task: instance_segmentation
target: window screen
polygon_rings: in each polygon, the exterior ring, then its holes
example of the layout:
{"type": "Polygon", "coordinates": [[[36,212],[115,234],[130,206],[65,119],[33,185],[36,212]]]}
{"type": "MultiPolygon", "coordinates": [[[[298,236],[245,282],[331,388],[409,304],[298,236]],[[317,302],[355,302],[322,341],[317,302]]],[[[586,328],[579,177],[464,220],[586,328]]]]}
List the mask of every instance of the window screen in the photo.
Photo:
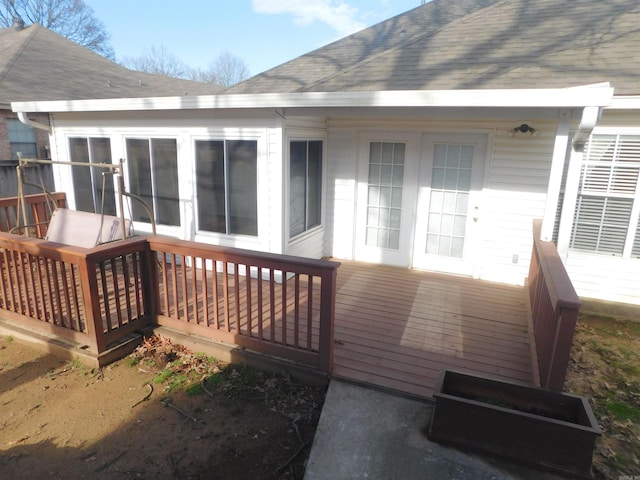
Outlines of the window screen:
{"type": "Polygon", "coordinates": [[[321,224],[322,178],[322,141],[291,141],[290,146],[290,164],[289,207],[290,237],[295,236],[321,224]]]}
{"type": "Polygon", "coordinates": [[[200,230],[230,234],[257,235],[257,142],[248,140],[207,140],[196,142],[196,163],[198,214],[198,226],[200,230]]]}

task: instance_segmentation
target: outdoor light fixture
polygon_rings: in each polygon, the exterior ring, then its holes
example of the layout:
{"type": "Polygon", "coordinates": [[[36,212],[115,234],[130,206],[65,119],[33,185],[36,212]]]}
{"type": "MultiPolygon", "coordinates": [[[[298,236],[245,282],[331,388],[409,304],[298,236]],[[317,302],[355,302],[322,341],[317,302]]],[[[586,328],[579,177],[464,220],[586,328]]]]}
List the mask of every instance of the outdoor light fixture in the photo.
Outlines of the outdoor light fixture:
{"type": "Polygon", "coordinates": [[[513,136],[518,133],[530,133],[532,137],[533,136],[537,136],[539,132],[536,129],[525,123],[523,123],[509,131],[509,136],[513,136]]]}

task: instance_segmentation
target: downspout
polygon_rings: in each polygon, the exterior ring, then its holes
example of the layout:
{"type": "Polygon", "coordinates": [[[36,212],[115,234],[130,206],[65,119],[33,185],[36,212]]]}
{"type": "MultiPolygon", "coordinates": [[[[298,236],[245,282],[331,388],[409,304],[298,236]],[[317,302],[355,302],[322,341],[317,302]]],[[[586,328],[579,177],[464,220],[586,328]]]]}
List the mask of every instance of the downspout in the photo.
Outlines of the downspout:
{"type": "Polygon", "coordinates": [[[50,135],[52,131],[51,126],[46,124],[35,121],[28,118],[26,112],[17,112],[19,120],[24,124],[32,127],[37,129],[46,130],[50,135]]]}
{"type": "Polygon", "coordinates": [[[575,151],[580,152],[584,151],[584,147],[601,116],[602,108],[595,106],[588,106],[583,109],[581,120],[577,131],[574,136],[572,144],[575,151]]]}

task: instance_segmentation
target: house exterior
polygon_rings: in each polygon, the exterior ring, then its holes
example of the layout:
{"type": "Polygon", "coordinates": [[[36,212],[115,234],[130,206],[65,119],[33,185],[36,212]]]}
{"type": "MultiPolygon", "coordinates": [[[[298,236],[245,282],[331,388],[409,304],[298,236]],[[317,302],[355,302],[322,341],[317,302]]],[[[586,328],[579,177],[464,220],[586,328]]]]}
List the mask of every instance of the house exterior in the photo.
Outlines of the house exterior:
{"type": "MultiPolygon", "coordinates": [[[[37,24],[25,27],[20,24],[13,28],[0,28],[0,197],[16,195],[17,190],[15,171],[19,152],[26,158],[51,159],[49,144],[49,116],[47,112],[30,114],[29,119],[36,123],[23,123],[19,118],[19,114],[11,110],[11,102],[19,101],[162,96],[191,94],[214,93],[218,88],[210,84],[204,84],[129,70],[37,24]]],[[[50,188],[54,187],[50,168],[45,166],[27,171],[28,179],[37,185],[41,183],[50,188]]],[[[40,188],[27,186],[28,193],[39,193],[40,188]]]]}
{"type": "MultiPolygon", "coordinates": [[[[64,101],[24,101],[11,104],[17,114],[50,114],[52,158],[63,161],[123,162],[126,188],[149,202],[159,233],[208,243],[317,258],[326,256],[451,273],[516,284],[525,283],[531,252],[533,218],[543,218],[542,238],[555,241],[578,293],[583,297],[640,305],[640,83],[639,79],[640,5],[634,0],[604,2],[597,0],[435,0],[295,59],[215,95],[105,99],[69,98],[64,101]]],[[[78,173],[74,166],[56,165],[55,188],[69,192],[69,204],[77,209],[97,209],[102,190],[108,193],[104,213],[118,213],[111,183],[78,173]]],[[[151,231],[150,218],[138,205],[124,207],[139,232],[151,231]]]]}

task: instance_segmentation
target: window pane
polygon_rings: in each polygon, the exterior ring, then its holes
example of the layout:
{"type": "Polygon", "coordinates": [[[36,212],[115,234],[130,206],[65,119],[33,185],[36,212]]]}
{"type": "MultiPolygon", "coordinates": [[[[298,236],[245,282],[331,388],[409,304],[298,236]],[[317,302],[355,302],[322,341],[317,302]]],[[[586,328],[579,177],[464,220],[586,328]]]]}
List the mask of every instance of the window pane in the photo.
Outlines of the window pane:
{"type": "Polygon", "coordinates": [[[637,256],[637,238],[629,233],[630,225],[636,225],[630,221],[634,203],[640,201],[638,186],[640,175],[640,137],[627,135],[593,135],[586,148],[582,166],[578,195],[570,244],[570,248],[620,255],[630,251],[632,256],[637,256]],[[624,245],[628,236],[635,243],[624,245]]]}
{"type": "Polygon", "coordinates": [[[308,203],[307,210],[308,214],[307,223],[307,229],[321,224],[322,187],[322,141],[310,141],[309,146],[308,173],[308,203]]]}
{"type": "Polygon", "coordinates": [[[32,127],[24,124],[17,119],[13,119],[7,118],[7,131],[12,155],[12,159],[17,160],[19,151],[23,158],[37,158],[37,149],[35,131],[32,127]]]}
{"type": "Polygon", "coordinates": [[[154,174],[154,184],[156,204],[155,214],[157,223],[165,225],[180,226],[179,191],[177,161],[177,144],[175,139],[151,139],[154,174]]]}
{"type": "Polygon", "coordinates": [[[294,236],[305,231],[306,193],[307,169],[307,142],[301,141],[290,142],[290,236],[294,236]]]}
{"type": "Polygon", "coordinates": [[[226,142],[228,161],[228,190],[229,212],[229,233],[249,235],[257,235],[257,141],[234,140],[226,142]]]}
{"type": "MultiPolygon", "coordinates": [[[[108,215],[116,215],[114,182],[111,171],[103,168],[90,168],[96,194],[96,212],[108,215]],[[104,190],[104,204],[103,201],[103,188],[104,190]]],[[[112,159],[109,138],[89,138],[91,163],[103,163],[112,164],[112,159]]]]}
{"type": "Polygon", "coordinates": [[[632,257],[639,258],[640,258],[640,220],[639,218],[638,223],[636,230],[634,243],[632,249],[632,257]]]}
{"type": "Polygon", "coordinates": [[[631,213],[632,199],[622,199],[584,196],[579,198],[575,216],[573,232],[570,246],[573,248],[622,255],[624,248],[624,244],[631,213]]]}
{"type": "MultiPolygon", "coordinates": [[[[153,208],[153,204],[149,142],[147,139],[127,139],[126,143],[127,147],[127,158],[129,178],[129,188],[131,193],[138,196],[151,208],[153,208]]],[[[143,206],[134,198],[131,202],[133,220],[150,223],[151,220],[143,206]]]]}
{"type": "MultiPolygon", "coordinates": [[[[72,180],[73,184],[75,201],[77,210],[89,212],[94,212],[94,204],[92,188],[91,173],[89,167],[76,166],[72,166],[72,180]]],[[[89,163],[89,157],[88,142],[86,138],[72,138],[69,140],[70,156],[72,162],[89,163]]]]}
{"type": "Polygon", "coordinates": [[[224,158],[224,141],[196,141],[196,166],[198,213],[198,229],[207,231],[226,233],[225,175],[224,158]]]}

